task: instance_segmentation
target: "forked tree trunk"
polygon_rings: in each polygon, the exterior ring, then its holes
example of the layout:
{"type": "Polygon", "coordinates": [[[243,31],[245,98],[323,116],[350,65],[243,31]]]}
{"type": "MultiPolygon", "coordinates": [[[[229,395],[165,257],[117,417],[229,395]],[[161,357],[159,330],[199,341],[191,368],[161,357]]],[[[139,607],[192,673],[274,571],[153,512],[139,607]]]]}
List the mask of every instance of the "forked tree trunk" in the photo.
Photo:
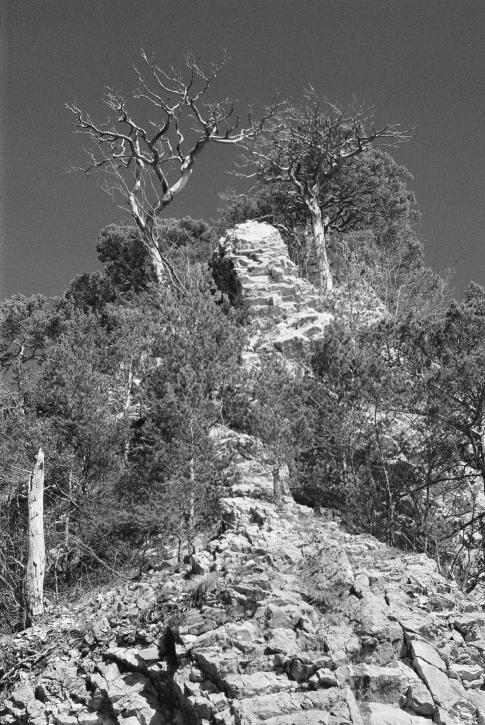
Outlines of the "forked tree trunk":
{"type": "Polygon", "coordinates": [[[43,614],[43,592],[45,568],[45,550],[43,512],[44,478],[44,452],[39,448],[33,472],[29,477],[28,500],[28,560],[26,572],[25,589],[26,623],[28,627],[35,619],[43,614]]]}
{"type": "Polygon", "coordinates": [[[320,207],[316,199],[310,199],[307,203],[310,213],[312,237],[311,242],[309,272],[311,280],[322,294],[326,294],[332,291],[333,287],[333,281],[328,260],[326,246],[326,235],[320,207]]]}
{"type": "MultiPolygon", "coordinates": [[[[128,370],[128,377],[126,386],[125,399],[123,409],[123,415],[126,421],[130,413],[134,380],[133,369],[134,361],[133,357],[131,357],[128,370]]],[[[126,466],[128,464],[130,449],[130,430],[128,427],[126,434],[124,446],[124,452],[123,461],[126,466]]]]}
{"type": "Polygon", "coordinates": [[[129,196],[129,202],[134,220],[142,238],[142,242],[148,252],[157,283],[162,286],[170,282],[176,285],[180,289],[184,288],[174,268],[169,260],[160,252],[156,226],[157,212],[154,210],[147,215],[142,212],[136,198],[135,189],[129,196]]]}

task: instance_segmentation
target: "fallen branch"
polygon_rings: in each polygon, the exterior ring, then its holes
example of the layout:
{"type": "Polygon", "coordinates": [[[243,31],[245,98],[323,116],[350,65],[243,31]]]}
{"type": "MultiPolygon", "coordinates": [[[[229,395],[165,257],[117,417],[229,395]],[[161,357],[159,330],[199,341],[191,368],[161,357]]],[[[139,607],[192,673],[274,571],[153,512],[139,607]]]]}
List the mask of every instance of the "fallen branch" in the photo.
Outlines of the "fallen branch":
{"type": "Polygon", "coordinates": [[[10,679],[15,675],[17,671],[21,669],[27,664],[34,665],[46,657],[57,647],[58,643],[56,641],[55,643],[47,647],[39,653],[33,654],[19,661],[9,670],[3,674],[0,678],[0,685],[4,682],[10,679]]]}
{"type": "Polygon", "coordinates": [[[118,571],[114,569],[103,560],[88,546],[81,541],[76,537],[72,537],[76,542],[80,548],[93,557],[98,563],[117,576],[123,579],[130,580],[132,577],[118,571]]]}

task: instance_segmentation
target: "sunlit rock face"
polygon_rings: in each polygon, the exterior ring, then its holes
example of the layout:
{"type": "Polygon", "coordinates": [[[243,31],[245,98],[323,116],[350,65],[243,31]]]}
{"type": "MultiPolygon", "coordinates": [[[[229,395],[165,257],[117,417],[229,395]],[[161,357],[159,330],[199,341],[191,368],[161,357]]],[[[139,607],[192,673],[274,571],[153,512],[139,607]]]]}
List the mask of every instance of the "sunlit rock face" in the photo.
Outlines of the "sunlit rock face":
{"type": "Polygon", "coordinates": [[[317,291],[313,285],[299,276],[297,267],[290,259],[287,248],[278,230],[266,223],[248,221],[229,230],[220,240],[218,252],[214,258],[213,267],[214,276],[220,290],[228,296],[235,305],[245,305],[249,320],[255,332],[251,343],[254,351],[277,350],[290,359],[300,357],[308,351],[312,340],[322,336],[325,328],[333,319],[333,314],[322,310],[317,291]]]}
{"type": "Polygon", "coordinates": [[[215,267],[220,272],[216,277],[222,291],[227,292],[235,302],[244,302],[252,320],[268,318],[272,322],[285,319],[302,308],[317,302],[316,289],[308,282],[299,277],[296,265],[290,260],[287,248],[278,230],[266,223],[248,221],[229,230],[219,243],[219,264],[215,267]],[[223,280],[231,279],[237,283],[232,290],[223,280]]]}
{"type": "Polygon", "coordinates": [[[220,240],[218,249],[212,261],[212,268],[216,284],[235,306],[242,306],[246,309],[251,329],[248,357],[277,351],[290,361],[303,361],[311,350],[313,341],[320,339],[324,336],[326,328],[335,318],[349,320],[358,325],[373,325],[387,315],[385,307],[367,283],[360,281],[335,286],[332,294],[322,298],[315,287],[307,280],[302,278],[295,263],[290,259],[285,242],[276,228],[266,223],[248,221],[228,230],[220,240]]]}

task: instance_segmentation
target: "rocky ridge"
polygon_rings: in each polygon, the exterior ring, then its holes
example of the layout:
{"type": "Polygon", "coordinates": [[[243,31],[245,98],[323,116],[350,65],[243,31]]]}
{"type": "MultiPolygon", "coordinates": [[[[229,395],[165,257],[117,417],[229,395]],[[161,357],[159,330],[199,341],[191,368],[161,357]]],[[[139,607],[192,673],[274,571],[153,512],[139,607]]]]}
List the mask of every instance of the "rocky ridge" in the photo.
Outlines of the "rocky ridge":
{"type": "Polygon", "coordinates": [[[281,504],[274,503],[271,471],[253,457],[257,447],[254,439],[220,427],[217,432],[220,445],[231,448],[233,464],[221,510],[222,530],[179,571],[169,557],[141,581],[103,594],[80,609],[15,636],[19,653],[25,653],[39,641],[44,648],[54,645],[37,673],[35,661],[17,671],[17,682],[4,703],[0,723],[42,725],[161,725],[165,723],[208,725],[294,724],[357,725],[425,725],[431,721],[445,725],[485,723],[485,617],[480,606],[462,595],[453,583],[444,579],[428,557],[393,551],[372,537],[347,534],[340,525],[286,497],[281,504]]]}
{"type": "MultiPolygon", "coordinates": [[[[64,611],[50,609],[44,622],[2,642],[2,651],[15,657],[3,663],[0,684],[7,685],[0,711],[0,725],[251,725],[256,722],[272,725],[427,725],[485,724],[485,616],[480,605],[438,573],[436,563],[422,555],[414,555],[391,549],[370,536],[349,534],[328,511],[320,515],[285,496],[279,503],[274,500],[272,471],[263,461],[259,441],[221,426],[213,430],[220,451],[230,462],[220,512],[220,527],[182,567],[170,551],[153,550],[151,570],[143,576],[64,611]]],[[[291,305],[305,305],[304,285],[297,285],[303,299],[289,300],[273,322],[254,320],[259,335],[271,335],[275,326],[301,312],[291,305]]],[[[269,254],[276,255],[279,245],[275,240],[269,254]]]]}

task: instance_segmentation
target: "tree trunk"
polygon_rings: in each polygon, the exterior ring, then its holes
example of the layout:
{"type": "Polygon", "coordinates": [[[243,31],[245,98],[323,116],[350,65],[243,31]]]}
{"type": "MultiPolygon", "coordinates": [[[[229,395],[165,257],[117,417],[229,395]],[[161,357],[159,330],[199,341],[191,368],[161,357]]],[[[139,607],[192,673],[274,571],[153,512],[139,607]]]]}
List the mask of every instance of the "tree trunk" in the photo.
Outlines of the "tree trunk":
{"type": "Polygon", "coordinates": [[[162,285],[166,284],[167,280],[167,271],[165,266],[161,258],[158,248],[154,245],[149,248],[150,250],[151,260],[157,282],[158,284],[162,285]]]}
{"type": "Polygon", "coordinates": [[[325,230],[320,207],[316,199],[312,199],[307,202],[310,213],[312,234],[309,266],[310,278],[311,280],[322,294],[326,294],[332,291],[333,287],[333,281],[329,266],[326,247],[326,239],[325,230]]]}
{"type": "MultiPolygon", "coordinates": [[[[125,419],[129,416],[131,407],[134,377],[133,372],[133,357],[131,357],[128,372],[128,376],[126,388],[125,399],[123,410],[123,415],[125,419]]],[[[123,461],[126,466],[128,464],[130,449],[130,430],[128,426],[125,439],[123,461]]]]}
{"type": "Polygon", "coordinates": [[[479,460],[480,470],[482,478],[482,483],[485,492],[485,422],[483,414],[482,416],[482,423],[480,426],[479,434],[480,440],[480,449],[479,460]]]}
{"type": "Polygon", "coordinates": [[[157,283],[162,284],[166,282],[167,271],[162,259],[158,246],[158,241],[156,237],[156,217],[154,213],[147,215],[140,209],[135,193],[129,194],[129,203],[134,221],[141,235],[143,244],[149,253],[151,262],[157,283]]]}
{"type": "Polygon", "coordinates": [[[44,454],[40,447],[33,472],[29,477],[28,500],[28,559],[25,584],[26,598],[26,621],[27,625],[31,624],[35,618],[43,615],[43,591],[45,568],[45,549],[43,515],[44,471],[44,454]]]}
{"type": "Polygon", "coordinates": [[[273,492],[274,500],[276,504],[280,504],[282,499],[279,472],[280,474],[279,465],[274,466],[272,471],[273,481],[273,492]]]}
{"type": "Polygon", "coordinates": [[[195,464],[193,456],[190,460],[189,467],[190,484],[187,506],[185,516],[188,554],[190,556],[195,553],[194,539],[195,529],[195,464]]]}
{"type": "Polygon", "coordinates": [[[149,252],[152,265],[155,275],[157,283],[161,286],[165,286],[171,284],[180,290],[184,290],[184,287],[176,271],[170,261],[165,257],[161,253],[158,246],[158,240],[156,236],[153,232],[145,232],[144,237],[145,241],[144,243],[149,252]]]}
{"type": "Polygon", "coordinates": [[[283,497],[291,496],[289,485],[289,474],[287,465],[275,464],[272,469],[273,483],[273,493],[275,502],[279,505],[282,501],[283,497]]]}
{"type": "Polygon", "coordinates": [[[64,538],[64,544],[66,555],[69,549],[69,539],[70,513],[70,502],[72,495],[72,475],[73,471],[72,466],[69,473],[68,481],[68,485],[69,499],[67,510],[65,515],[64,538]]]}

